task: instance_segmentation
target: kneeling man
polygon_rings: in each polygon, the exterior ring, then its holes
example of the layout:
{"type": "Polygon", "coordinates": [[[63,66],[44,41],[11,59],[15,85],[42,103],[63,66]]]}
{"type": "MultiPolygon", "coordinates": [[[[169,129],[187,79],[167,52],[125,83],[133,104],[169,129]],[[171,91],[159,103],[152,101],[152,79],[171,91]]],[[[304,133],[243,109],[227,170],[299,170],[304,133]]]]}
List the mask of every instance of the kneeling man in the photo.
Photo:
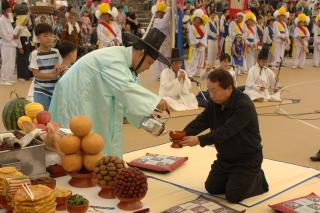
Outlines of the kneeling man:
{"type": "Polygon", "coordinates": [[[217,158],[213,163],[205,184],[206,190],[212,194],[225,194],[228,201],[234,203],[239,202],[247,198],[265,193],[269,190],[268,184],[261,166],[263,159],[261,140],[257,114],[254,105],[248,96],[244,94],[234,86],[234,81],[230,73],[221,69],[218,69],[208,75],[207,85],[210,96],[210,100],[207,108],[184,129],[187,136],[181,144],[184,146],[194,146],[199,145],[203,147],[206,146],[215,145],[217,152],[217,158]],[[198,136],[196,135],[208,129],[212,130],[209,133],[198,136]]]}
{"type": "Polygon", "coordinates": [[[187,75],[186,71],[180,69],[180,64],[183,59],[180,57],[178,49],[174,48],[171,54],[171,68],[164,69],[161,73],[160,83],[159,96],[166,100],[169,107],[176,111],[180,111],[196,109],[198,108],[198,104],[197,100],[195,96],[191,91],[192,85],[190,80],[187,75]]]}

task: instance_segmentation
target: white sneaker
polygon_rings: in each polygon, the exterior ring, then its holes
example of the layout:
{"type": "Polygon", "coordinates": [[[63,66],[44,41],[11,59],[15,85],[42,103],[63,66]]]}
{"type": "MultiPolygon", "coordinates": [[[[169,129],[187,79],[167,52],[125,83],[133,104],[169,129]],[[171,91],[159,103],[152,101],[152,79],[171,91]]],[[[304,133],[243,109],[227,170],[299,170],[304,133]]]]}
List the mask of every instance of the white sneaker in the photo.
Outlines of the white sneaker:
{"type": "Polygon", "coordinates": [[[0,85],[7,86],[11,86],[14,84],[8,81],[2,81],[1,83],[0,81],[0,85]]]}
{"type": "Polygon", "coordinates": [[[15,81],[11,80],[7,82],[14,84],[17,83],[15,82],[17,81],[15,81]]]}
{"type": "Polygon", "coordinates": [[[292,69],[296,69],[298,67],[296,66],[292,66],[292,69]]]}
{"type": "Polygon", "coordinates": [[[22,78],[19,78],[18,81],[20,81],[25,82],[26,80],[22,78]]]}

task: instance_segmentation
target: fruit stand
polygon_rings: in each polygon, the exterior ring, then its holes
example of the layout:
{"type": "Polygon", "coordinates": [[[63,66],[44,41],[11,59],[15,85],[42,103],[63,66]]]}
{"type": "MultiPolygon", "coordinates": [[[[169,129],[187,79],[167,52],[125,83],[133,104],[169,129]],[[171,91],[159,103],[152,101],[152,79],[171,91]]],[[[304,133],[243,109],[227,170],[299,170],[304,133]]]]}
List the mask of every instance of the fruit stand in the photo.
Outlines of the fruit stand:
{"type": "Polygon", "coordinates": [[[52,122],[50,113],[45,111],[41,103],[29,102],[18,96],[7,103],[2,113],[3,121],[8,132],[0,134],[0,207],[9,212],[21,213],[26,212],[46,212],[50,213],[54,211],[83,213],[89,209],[104,210],[111,212],[134,212],[145,207],[141,201],[145,196],[148,190],[147,177],[139,169],[127,167],[124,161],[114,156],[103,156],[102,151],[105,145],[104,139],[98,134],[92,131],[93,122],[88,117],[81,115],[70,118],[69,129],[61,129],[58,124],[52,122]],[[46,158],[50,150],[60,160],[46,168],[46,158]]]}

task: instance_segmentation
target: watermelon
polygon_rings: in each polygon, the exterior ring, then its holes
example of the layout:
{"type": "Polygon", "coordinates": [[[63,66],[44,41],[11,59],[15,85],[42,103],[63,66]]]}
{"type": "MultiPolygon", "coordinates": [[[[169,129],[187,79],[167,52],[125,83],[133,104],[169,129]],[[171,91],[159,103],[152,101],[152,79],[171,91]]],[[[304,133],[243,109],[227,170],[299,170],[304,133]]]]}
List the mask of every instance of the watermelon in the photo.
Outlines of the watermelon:
{"type": "Polygon", "coordinates": [[[29,101],[24,98],[19,97],[15,92],[16,98],[6,103],[3,109],[2,114],[2,119],[4,127],[8,130],[15,130],[19,129],[18,124],[17,126],[17,121],[21,116],[25,115],[25,113],[24,109],[26,104],[30,103],[29,101]]]}

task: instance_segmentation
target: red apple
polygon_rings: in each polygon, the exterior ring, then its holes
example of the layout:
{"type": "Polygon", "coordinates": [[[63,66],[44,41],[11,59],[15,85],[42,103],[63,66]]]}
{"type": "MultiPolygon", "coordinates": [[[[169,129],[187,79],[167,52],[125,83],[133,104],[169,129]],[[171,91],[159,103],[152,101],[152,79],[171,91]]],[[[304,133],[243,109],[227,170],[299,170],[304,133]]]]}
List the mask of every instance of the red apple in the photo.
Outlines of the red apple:
{"type": "Polygon", "coordinates": [[[43,111],[38,113],[37,112],[36,118],[38,123],[41,124],[47,125],[47,122],[48,124],[51,120],[51,116],[50,112],[43,111]]]}
{"type": "Polygon", "coordinates": [[[37,124],[37,128],[43,130],[44,131],[48,131],[48,129],[46,125],[44,124],[37,124]]]}

